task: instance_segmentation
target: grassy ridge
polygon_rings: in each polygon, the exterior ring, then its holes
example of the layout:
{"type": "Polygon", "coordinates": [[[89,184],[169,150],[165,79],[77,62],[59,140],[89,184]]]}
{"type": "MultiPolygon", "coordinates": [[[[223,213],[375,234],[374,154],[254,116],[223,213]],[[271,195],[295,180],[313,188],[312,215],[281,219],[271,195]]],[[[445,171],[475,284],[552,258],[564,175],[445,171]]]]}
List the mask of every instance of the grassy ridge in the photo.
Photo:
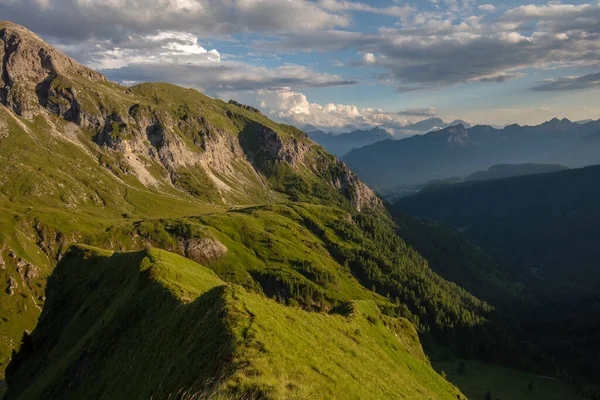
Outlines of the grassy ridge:
{"type": "Polygon", "coordinates": [[[420,347],[414,328],[407,321],[383,316],[371,301],[346,303],[334,314],[314,313],[283,306],[264,297],[224,283],[210,270],[185,258],[158,249],[118,254],[82,246],[72,249],[59,264],[48,286],[48,300],[37,329],[26,340],[19,358],[12,364],[8,374],[10,389],[7,398],[24,399],[46,397],[75,398],[161,398],[180,391],[211,393],[225,398],[243,396],[274,398],[307,398],[311,397],[362,398],[456,399],[461,394],[432,370],[420,347]]]}

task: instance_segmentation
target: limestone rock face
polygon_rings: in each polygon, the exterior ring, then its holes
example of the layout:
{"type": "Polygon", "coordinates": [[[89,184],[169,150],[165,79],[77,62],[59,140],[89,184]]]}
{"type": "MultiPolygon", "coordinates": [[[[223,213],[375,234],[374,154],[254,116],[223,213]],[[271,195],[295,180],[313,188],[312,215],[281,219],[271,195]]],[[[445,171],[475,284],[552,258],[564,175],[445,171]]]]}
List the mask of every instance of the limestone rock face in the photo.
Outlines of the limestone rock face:
{"type": "MultiPolygon", "coordinates": [[[[234,101],[227,103],[207,97],[196,91],[167,84],[143,84],[128,88],[109,81],[101,74],[83,66],[54,48],[25,28],[9,22],[0,22],[0,103],[16,116],[30,120],[42,114],[55,133],[87,150],[82,138],[92,136],[100,152],[111,157],[102,158],[101,165],[117,175],[121,173],[134,175],[144,186],[170,190],[174,187],[204,200],[226,204],[259,204],[281,197],[273,191],[286,191],[286,185],[276,181],[274,187],[267,182],[295,175],[293,179],[305,181],[307,187],[316,182],[340,193],[358,210],[372,206],[381,207],[381,202],[342,162],[328,155],[303,132],[295,128],[274,123],[257,109],[234,101]]],[[[0,121],[0,139],[8,137],[8,128],[0,121]]],[[[323,193],[323,186],[316,192],[323,193]]]]}
{"type": "Polygon", "coordinates": [[[357,175],[352,172],[344,163],[338,161],[341,165],[342,171],[334,182],[334,186],[350,201],[354,208],[358,211],[371,207],[378,208],[382,208],[383,204],[382,200],[376,196],[372,189],[371,189],[359,179],[357,175]]]}
{"type": "MultiPolygon", "coordinates": [[[[1,22],[0,27],[0,57],[3,61],[0,67],[0,101],[17,114],[26,118],[32,118],[38,112],[42,102],[49,96],[50,82],[60,76],[68,79],[69,76],[83,77],[93,81],[107,81],[103,75],[81,65],[44,42],[35,34],[23,27],[7,22],[1,22]]],[[[66,92],[62,94],[67,98],[74,96],[66,92]]],[[[68,112],[69,107],[63,111],[68,112]]]]}
{"type": "Polygon", "coordinates": [[[201,264],[205,265],[215,261],[226,255],[228,250],[227,247],[217,240],[209,237],[198,239],[191,239],[186,242],[185,249],[186,258],[187,257],[201,264]]]}
{"type": "Polygon", "coordinates": [[[14,295],[16,290],[18,287],[17,281],[11,276],[10,276],[8,280],[8,284],[6,289],[6,293],[10,296],[12,296],[14,295]]]}

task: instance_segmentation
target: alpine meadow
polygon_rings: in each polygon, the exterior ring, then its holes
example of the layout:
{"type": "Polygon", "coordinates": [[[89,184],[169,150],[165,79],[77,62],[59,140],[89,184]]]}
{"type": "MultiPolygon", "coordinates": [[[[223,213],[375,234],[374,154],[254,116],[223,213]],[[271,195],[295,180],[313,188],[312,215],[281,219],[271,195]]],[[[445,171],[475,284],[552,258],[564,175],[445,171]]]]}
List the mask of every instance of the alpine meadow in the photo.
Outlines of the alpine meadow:
{"type": "Polygon", "coordinates": [[[7,400],[68,399],[269,399],[600,400],[600,212],[599,80],[600,56],[600,5],[593,2],[484,4],[473,0],[441,1],[240,0],[221,2],[206,0],[0,0],[0,398],[7,400]]]}

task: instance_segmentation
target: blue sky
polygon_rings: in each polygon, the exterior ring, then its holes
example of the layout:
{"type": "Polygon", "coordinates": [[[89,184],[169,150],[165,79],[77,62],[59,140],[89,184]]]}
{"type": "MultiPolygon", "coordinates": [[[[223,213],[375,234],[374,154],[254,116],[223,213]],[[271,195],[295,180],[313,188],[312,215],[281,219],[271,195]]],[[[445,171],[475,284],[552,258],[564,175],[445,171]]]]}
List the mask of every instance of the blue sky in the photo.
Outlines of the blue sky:
{"type": "Polygon", "coordinates": [[[273,118],[301,126],[311,124],[326,130],[339,131],[363,127],[382,126],[398,135],[405,134],[402,127],[421,119],[438,116],[448,121],[459,118],[472,122],[501,125],[510,123],[535,124],[556,116],[576,120],[600,117],[600,1],[541,1],[431,0],[411,1],[391,0],[355,1],[331,0],[2,0],[0,17],[21,23],[81,62],[105,73],[110,79],[127,84],[149,81],[165,81],[196,88],[214,97],[232,98],[258,107],[273,118]]]}

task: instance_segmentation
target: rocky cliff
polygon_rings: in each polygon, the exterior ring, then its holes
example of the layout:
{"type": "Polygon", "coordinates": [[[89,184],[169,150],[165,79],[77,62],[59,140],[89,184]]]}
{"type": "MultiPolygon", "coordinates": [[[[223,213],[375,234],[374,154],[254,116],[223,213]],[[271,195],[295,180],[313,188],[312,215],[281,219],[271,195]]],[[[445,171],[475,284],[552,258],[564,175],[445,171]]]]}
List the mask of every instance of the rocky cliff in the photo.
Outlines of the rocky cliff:
{"type": "Polygon", "coordinates": [[[294,128],[277,124],[269,120],[257,109],[231,101],[227,103],[207,97],[196,91],[166,84],[144,84],[129,88],[110,82],[102,75],[78,63],[46,43],[27,29],[9,22],[1,22],[0,27],[0,55],[1,59],[0,102],[16,116],[29,120],[41,118],[55,127],[55,134],[80,142],[89,148],[89,136],[98,147],[91,150],[98,153],[98,158],[112,160],[103,164],[106,168],[134,177],[146,186],[162,190],[173,187],[206,201],[227,204],[244,204],[270,202],[281,198],[276,192],[286,192],[286,186],[273,181],[283,167],[308,187],[326,184],[330,189],[345,197],[357,211],[369,206],[382,206],[374,193],[358,180],[355,175],[336,159],[329,156],[304,133],[294,128]],[[340,176],[331,176],[332,171],[339,171],[340,176]]]}

